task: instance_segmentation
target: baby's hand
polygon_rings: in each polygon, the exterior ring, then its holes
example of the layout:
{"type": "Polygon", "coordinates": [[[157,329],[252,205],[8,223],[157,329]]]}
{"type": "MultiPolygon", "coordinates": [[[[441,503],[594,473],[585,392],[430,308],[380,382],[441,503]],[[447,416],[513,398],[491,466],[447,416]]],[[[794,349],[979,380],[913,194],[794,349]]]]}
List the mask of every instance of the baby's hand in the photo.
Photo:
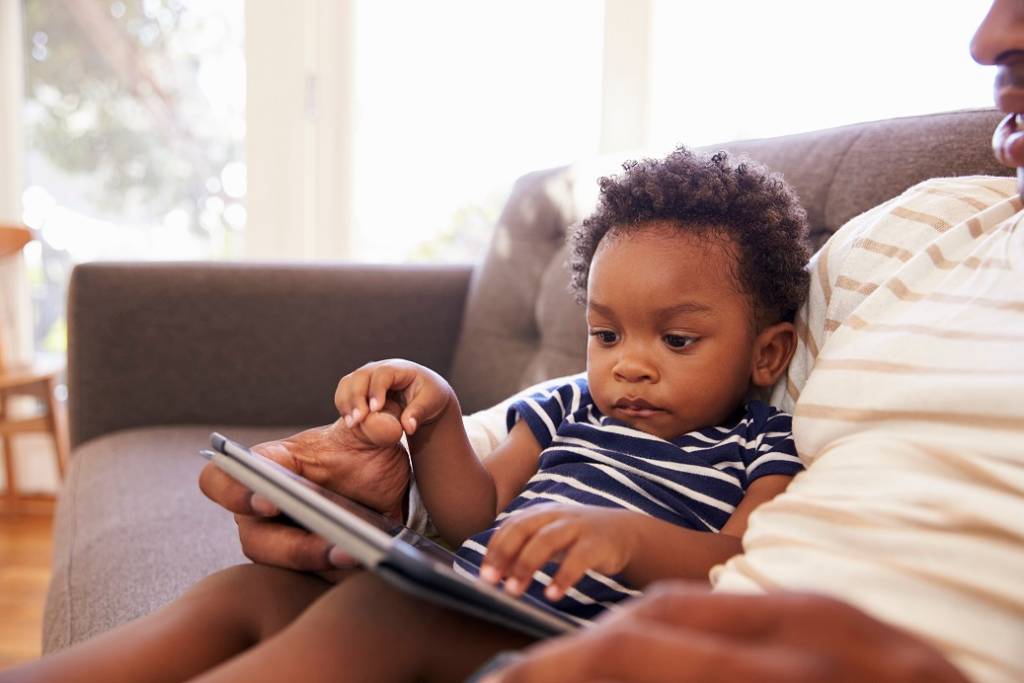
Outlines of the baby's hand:
{"type": "Polygon", "coordinates": [[[629,511],[591,506],[544,504],[531,507],[506,519],[491,537],[481,569],[481,578],[493,585],[505,577],[505,590],[514,595],[520,595],[527,589],[535,571],[550,561],[560,561],[560,568],[544,592],[549,601],[557,601],[591,569],[609,575],[622,571],[632,558],[638,540],[629,511]]]}
{"type": "Polygon", "coordinates": [[[367,364],[342,378],[337,388],[335,396],[336,407],[348,426],[358,433],[362,432],[369,441],[377,444],[379,439],[388,439],[395,435],[386,407],[393,399],[401,412],[396,413],[399,424],[396,439],[400,438],[402,429],[408,434],[413,434],[419,426],[436,420],[451,403],[454,393],[446,381],[432,370],[406,360],[392,359],[367,364]]]}

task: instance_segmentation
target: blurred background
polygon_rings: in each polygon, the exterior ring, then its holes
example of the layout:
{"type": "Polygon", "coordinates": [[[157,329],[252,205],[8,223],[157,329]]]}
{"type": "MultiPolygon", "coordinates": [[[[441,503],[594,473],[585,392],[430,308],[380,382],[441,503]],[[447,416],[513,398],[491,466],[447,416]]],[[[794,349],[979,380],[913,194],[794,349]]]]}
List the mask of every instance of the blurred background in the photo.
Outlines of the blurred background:
{"type": "Polygon", "coordinates": [[[63,304],[67,274],[74,263],[96,259],[347,259],[364,261],[471,260],[478,255],[514,178],[526,172],[587,157],[777,135],[899,115],[989,105],[991,76],[966,58],[970,34],[987,7],[986,0],[821,2],[816,0],[686,2],[671,0],[307,0],[24,0],[21,4],[21,93],[0,82],[0,100],[21,96],[21,130],[0,131],[0,150],[22,147],[23,159],[17,218],[39,232],[26,255],[33,287],[35,344],[59,352],[65,343],[63,304]]]}

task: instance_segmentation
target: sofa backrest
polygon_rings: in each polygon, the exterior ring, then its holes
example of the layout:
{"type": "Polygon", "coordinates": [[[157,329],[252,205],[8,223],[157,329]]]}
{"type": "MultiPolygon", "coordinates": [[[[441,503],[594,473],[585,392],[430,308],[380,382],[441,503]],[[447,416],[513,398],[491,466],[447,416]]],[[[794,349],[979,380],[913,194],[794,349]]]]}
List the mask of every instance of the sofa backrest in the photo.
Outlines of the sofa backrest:
{"type": "MultiPolygon", "coordinates": [[[[568,273],[565,266],[567,229],[592,210],[596,177],[592,166],[576,165],[531,173],[518,180],[498,222],[485,258],[474,273],[451,377],[465,412],[489,406],[516,391],[544,379],[577,372],[584,368],[586,335],[583,312],[567,291],[568,273]]],[[[897,195],[909,187],[927,178],[983,174],[1008,175],[1011,171],[995,163],[989,142],[1000,115],[991,108],[885,120],[802,134],[708,146],[707,150],[723,149],[751,157],[782,173],[798,194],[807,211],[815,249],[849,219],[897,195]]]]}

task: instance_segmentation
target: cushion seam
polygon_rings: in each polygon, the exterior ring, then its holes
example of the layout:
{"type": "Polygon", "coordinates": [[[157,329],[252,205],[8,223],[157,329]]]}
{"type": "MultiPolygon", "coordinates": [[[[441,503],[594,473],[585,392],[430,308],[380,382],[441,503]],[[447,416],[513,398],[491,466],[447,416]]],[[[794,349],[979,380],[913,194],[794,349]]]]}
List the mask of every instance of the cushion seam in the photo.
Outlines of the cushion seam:
{"type": "Polygon", "coordinates": [[[65,591],[67,604],[66,635],[63,647],[70,646],[73,631],[74,607],[74,602],[72,590],[72,573],[74,569],[74,552],[77,539],[77,492],[80,473],[83,464],[79,458],[74,469],[72,480],[68,482],[68,490],[70,497],[70,507],[71,526],[67,549],[67,562],[65,591]]]}
{"type": "Polygon", "coordinates": [[[825,198],[822,204],[822,219],[826,229],[830,234],[835,232],[835,230],[829,230],[827,222],[827,217],[829,213],[829,207],[833,199],[833,195],[835,188],[835,181],[839,170],[854,147],[864,135],[865,131],[861,129],[853,138],[847,147],[837,161],[827,184],[827,189],[825,198]]]}

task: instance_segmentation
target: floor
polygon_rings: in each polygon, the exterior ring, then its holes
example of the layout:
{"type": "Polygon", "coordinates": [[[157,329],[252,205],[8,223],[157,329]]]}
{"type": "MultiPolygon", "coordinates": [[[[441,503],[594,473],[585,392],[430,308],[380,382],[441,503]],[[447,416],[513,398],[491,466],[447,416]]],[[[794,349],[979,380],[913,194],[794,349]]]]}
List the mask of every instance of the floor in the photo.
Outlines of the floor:
{"type": "Polygon", "coordinates": [[[0,671],[18,662],[38,657],[40,653],[40,638],[46,589],[49,581],[52,550],[52,514],[37,511],[33,514],[0,514],[0,613],[3,617],[0,621],[0,671]]]}

